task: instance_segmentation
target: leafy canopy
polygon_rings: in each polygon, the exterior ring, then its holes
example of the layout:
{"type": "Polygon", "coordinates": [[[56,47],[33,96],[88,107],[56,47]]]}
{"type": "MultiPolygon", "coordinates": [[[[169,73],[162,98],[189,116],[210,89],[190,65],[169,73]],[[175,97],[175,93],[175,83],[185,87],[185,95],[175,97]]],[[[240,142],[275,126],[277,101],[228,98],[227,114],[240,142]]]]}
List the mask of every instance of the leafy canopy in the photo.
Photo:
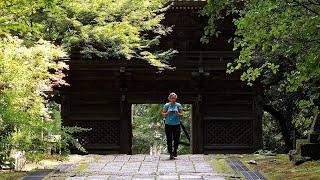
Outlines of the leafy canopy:
{"type": "Polygon", "coordinates": [[[23,41],[14,37],[8,36],[0,40],[0,123],[2,138],[7,138],[14,149],[23,150],[30,148],[34,142],[31,141],[41,139],[43,133],[48,131],[48,125],[54,120],[51,109],[47,106],[48,101],[44,92],[52,90],[53,85],[61,85],[65,83],[61,78],[63,77],[59,72],[66,67],[64,63],[56,61],[57,58],[65,56],[65,54],[62,49],[45,41],[39,41],[32,47],[27,47],[23,45],[23,41]],[[48,71],[58,72],[52,74],[48,71]]]}
{"type": "Polygon", "coordinates": [[[83,58],[120,59],[130,59],[134,58],[146,60],[153,65],[162,68],[170,67],[165,62],[175,51],[171,50],[160,52],[150,50],[159,44],[160,37],[168,34],[172,28],[163,26],[160,22],[164,19],[164,12],[166,9],[167,0],[116,0],[41,0],[33,1],[21,0],[7,1],[0,2],[0,6],[3,11],[0,11],[0,23],[3,24],[0,28],[0,33],[8,31],[34,42],[35,39],[42,38],[64,46],[70,52],[75,53],[79,50],[83,58]]]}
{"type": "Polygon", "coordinates": [[[47,97],[47,92],[52,90],[53,86],[66,85],[63,70],[68,68],[64,63],[58,60],[69,54],[80,52],[81,56],[86,59],[90,58],[113,59],[130,59],[134,58],[145,60],[160,68],[168,68],[166,61],[175,51],[171,50],[160,52],[151,49],[159,43],[160,37],[165,35],[171,31],[171,27],[165,27],[159,23],[163,20],[166,7],[165,0],[79,0],[1,0],[0,5],[0,168],[6,162],[11,150],[13,149],[26,151],[30,156],[40,153],[44,154],[52,146],[51,135],[61,135],[60,146],[65,148],[70,144],[85,152],[81,145],[70,135],[87,129],[77,127],[62,127],[59,106],[49,101],[47,97]]]}
{"type": "Polygon", "coordinates": [[[317,102],[319,97],[320,61],[320,2],[312,0],[250,0],[246,1],[238,0],[208,0],[208,4],[201,13],[209,18],[208,25],[205,30],[205,36],[202,40],[208,43],[208,36],[219,34],[216,27],[217,21],[228,15],[235,17],[234,22],[236,29],[234,41],[234,49],[240,52],[239,56],[233,63],[228,65],[227,72],[230,73],[237,71],[242,72],[241,79],[250,85],[257,84],[263,84],[265,91],[264,93],[266,104],[272,105],[294,119],[301,119],[304,123],[306,118],[313,118],[318,112],[315,102],[317,102]]]}

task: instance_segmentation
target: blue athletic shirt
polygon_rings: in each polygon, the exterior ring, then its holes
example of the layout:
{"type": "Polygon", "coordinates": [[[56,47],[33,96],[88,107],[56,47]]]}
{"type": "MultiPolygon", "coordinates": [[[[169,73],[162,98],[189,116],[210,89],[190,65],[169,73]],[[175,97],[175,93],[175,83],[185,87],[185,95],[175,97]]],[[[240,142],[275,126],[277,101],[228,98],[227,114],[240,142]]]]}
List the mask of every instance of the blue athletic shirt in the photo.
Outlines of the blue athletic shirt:
{"type": "Polygon", "coordinates": [[[166,116],[165,120],[165,124],[172,125],[176,125],[180,124],[180,116],[174,112],[177,111],[182,110],[182,108],[181,104],[176,102],[175,104],[167,103],[163,106],[163,110],[167,110],[170,111],[168,115],[166,116]]]}

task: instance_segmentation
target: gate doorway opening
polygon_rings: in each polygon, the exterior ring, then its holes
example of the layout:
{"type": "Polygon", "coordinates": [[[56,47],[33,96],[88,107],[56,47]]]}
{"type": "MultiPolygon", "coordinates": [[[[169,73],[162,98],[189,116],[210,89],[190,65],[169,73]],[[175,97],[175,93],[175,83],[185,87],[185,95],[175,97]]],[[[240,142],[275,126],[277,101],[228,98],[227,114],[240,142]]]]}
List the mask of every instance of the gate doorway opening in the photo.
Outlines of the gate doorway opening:
{"type": "MultiPolygon", "coordinates": [[[[132,154],[147,154],[156,155],[160,154],[167,153],[166,144],[166,138],[164,128],[164,119],[161,113],[163,108],[163,104],[131,104],[131,113],[132,135],[132,147],[131,145],[132,154]]],[[[191,136],[192,132],[192,104],[182,104],[184,114],[181,120],[182,125],[179,127],[181,128],[180,143],[178,151],[178,154],[191,154],[191,144],[190,142],[192,138],[191,136]]]]}

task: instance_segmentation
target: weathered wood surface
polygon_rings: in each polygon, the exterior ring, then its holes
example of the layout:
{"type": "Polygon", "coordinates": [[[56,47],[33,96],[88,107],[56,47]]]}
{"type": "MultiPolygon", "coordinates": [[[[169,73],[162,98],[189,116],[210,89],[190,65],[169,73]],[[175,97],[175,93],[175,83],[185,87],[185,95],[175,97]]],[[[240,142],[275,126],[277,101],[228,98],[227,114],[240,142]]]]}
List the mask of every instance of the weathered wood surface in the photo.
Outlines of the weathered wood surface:
{"type": "MultiPolygon", "coordinates": [[[[227,75],[221,70],[214,70],[213,65],[202,68],[197,61],[193,62],[192,70],[185,70],[182,62],[175,70],[167,70],[160,72],[155,68],[143,62],[128,61],[121,63],[94,61],[89,62],[85,61],[70,61],[69,82],[71,86],[66,89],[61,93],[67,97],[63,107],[64,111],[63,115],[64,121],[72,125],[86,125],[96,129],[94,132],[86,132],[87,136],[81,136],[86,146],[95,150],[117,150],[124,153],[131,154],[131,142],[132,138],[131,125],[131,104],[140,103],[165,103],[167,94],[173,91],[179,94],[179,102],[193,104],[192,145],[192,153],[212,152],[224,150],[236,152],[252,151],[258,148],[261,140],[258,130],[261,130],[261,117],[257,115],[259,109],[256,103],[253,89],[242,82],[234,75],[227,75]],[[85,137],[93,138],[95,140],[105,137],[105,143],[102,142],[96,143],[85,137]],[[108,137],[112,135],[118,136],[116,137],[108,137]],[[105,126],[111,126],[111,129],[105,126]],[[103,132],[107,130],[112,132],[103,132]],[[111,138],[111,142],[107,139],[111,138]]],[[[213,56],[220,56],[218,53],[213,56]]]]}

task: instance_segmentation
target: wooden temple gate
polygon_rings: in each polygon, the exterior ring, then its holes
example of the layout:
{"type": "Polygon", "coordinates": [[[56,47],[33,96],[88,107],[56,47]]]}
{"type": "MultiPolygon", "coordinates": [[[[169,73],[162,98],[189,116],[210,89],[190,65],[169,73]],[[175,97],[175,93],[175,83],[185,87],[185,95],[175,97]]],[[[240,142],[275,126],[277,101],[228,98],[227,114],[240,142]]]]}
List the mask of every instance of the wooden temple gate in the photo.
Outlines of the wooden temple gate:
{"type": "Polygon", "coordinates": [[[226,42],[233,34],[233,29],[230,22],[225,22],[219,27],[223,30],[221,36],[212,40],[216,45],[210,44],[204,45],[199,42],[206,20],[198,17],[197,13],[204,3],[189,1],[178,1],[167,13],[165,24],[175,25],[173,33],[169,36],[162,39],[161,47],[178,49],[179,53],[169,62],[177,69],[160,71],[156,68],[141,60],[119,61],[88,60],[72,57],[68,77],[70,86],[60,91],[62,99],[62,116],[64,125],[91,128],[91,131],[78,134],[79,142],[91,153],[124,153],[131,154],[132,137],[131,114],[131,105],[139,103],[165,103],[170,92],[176,92],[179,97],[179,102],[193,105],[192,116],[191,149],[192,153],[240,153],[253,152],[261,147],[262,131],[261,116],[262,111],[256,90],[240,81],[238,75],[227,75],[225,71],[226,64],[236,58],[237,54],[231,51],[232,47],[226,42]]]}

